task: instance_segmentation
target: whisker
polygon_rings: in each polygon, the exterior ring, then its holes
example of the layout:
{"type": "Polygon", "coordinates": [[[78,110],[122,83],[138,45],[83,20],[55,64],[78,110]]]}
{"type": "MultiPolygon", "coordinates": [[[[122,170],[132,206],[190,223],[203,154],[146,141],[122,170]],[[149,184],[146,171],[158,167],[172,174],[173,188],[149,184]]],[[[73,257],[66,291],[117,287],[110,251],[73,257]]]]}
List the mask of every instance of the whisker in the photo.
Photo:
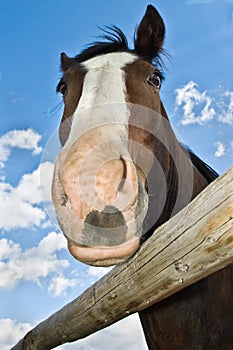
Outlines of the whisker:
{"type": "Polygon", "coordinates": [[[61,109],[63,105],[63,101],[61,101],[57,103],[54,107],[50,108],[47,108],[49,109],[45,112],[43,113],[45,114],[47,118],[53,118],[61,109]]]}

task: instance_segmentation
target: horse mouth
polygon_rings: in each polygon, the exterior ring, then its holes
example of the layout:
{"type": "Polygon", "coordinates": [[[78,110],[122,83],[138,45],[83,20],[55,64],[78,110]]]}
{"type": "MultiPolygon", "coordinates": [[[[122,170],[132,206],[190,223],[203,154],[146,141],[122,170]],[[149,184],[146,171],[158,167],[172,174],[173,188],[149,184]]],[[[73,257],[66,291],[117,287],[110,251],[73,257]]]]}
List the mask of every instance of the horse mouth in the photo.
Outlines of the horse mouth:
{"type": "Polygon", "coordinates": [[[110,246],[102,246],[94,247],[80,246],[68,240],[68,248],[72,256],[76,259],[86,264],[94,266],[103,266],[107,267],[108,266],[117,265],[122,263],[128,259],[138,250],[140,242],[140,238],[136,236],[124,243],[119,245],[108,247],[110,246]]]}

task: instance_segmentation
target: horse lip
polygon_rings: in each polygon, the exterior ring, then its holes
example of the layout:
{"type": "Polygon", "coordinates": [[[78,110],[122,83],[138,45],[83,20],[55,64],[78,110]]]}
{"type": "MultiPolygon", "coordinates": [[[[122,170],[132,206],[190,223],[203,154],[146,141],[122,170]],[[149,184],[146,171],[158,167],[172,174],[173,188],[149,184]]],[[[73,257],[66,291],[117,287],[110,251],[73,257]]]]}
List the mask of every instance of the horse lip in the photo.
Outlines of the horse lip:
{"type": "Polygon", "coordinates": [[[68,248],[73,257],[78,260],[86,264],[94,266],[109,266],[116,265],[122,263],[128,259],[138,250],[140,243],[140,237],[135,236],[123,244],[115,246],[110,246],[112,247],[107,246],[89,247],[80,246],[76,243],[71,242],[73,241],[68,240],[68,248]]]}

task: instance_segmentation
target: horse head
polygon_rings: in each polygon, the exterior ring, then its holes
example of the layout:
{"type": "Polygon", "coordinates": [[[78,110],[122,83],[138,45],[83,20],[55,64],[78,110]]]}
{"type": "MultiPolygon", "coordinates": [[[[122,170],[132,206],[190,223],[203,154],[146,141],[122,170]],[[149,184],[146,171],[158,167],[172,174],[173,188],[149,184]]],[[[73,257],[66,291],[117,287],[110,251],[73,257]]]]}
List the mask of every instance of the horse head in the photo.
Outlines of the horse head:
{"type": "Polygon", "coordinates": [[[164,212],[171,214],[176,212],[190,200],[193,190],[184,186],[183,191],[188,199],[177,201],[177,164],[182,164],[190,181],[193,175],[188,158],[184,160],[174,152],[178,146],[159,96],[162,79],[159,62],[165,33],[164,22],[155,8],[149,5],[144,16],[137,29],[133,49],[129,49],[126,38],[122,31],[116,27],[112,28],[112,35],[108,30],[105,36],[106,41],[93,44],[74,58],[70,58],[65,54],[61,54],[61,64],[63,75],[56,89],[64,96],[64,111],[60,127],[60,138],[62,149],[57,158],[55,166],[52,194],[59,224],[68,241],[68,247],[72,255],[77,259],[88,264],[106,266],[120,263],[130,257],[138,250],[141,240],[150,229],[164,220],[164,212]],[[167,192],[172,193],[167,201],[167,192]]]}

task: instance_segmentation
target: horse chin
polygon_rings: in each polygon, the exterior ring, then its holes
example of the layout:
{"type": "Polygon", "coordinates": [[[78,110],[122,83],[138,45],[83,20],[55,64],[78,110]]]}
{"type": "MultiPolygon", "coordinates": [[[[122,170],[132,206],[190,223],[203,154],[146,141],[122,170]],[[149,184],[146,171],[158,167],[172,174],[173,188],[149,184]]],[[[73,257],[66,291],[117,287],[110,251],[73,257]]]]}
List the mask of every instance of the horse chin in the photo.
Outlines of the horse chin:
{"type": "Polygon", "coordinates": [[[103,246],[87,247],[79,246],[68,240],[68,248],[73,257],[78,260],[86,264],[93,266],[100,266],[105,267],[114,265],[118,265],[129,259],[134,253],[138,250],[140,242],[140,238],[135,236],[128,241],[122,244],[115,246],[103,246]]]}

